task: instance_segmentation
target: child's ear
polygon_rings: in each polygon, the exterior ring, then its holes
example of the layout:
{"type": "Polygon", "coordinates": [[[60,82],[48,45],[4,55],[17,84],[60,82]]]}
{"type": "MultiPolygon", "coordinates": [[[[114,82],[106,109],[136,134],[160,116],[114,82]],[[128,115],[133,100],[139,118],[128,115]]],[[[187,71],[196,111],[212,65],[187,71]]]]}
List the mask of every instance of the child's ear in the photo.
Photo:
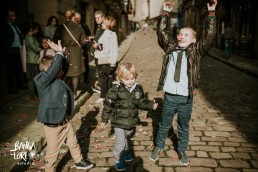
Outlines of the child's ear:
{"type": "Polygon", "coordinates": [[[194,37],[193,42],[194,43],[196,43],[196,39],[194,37]]]}

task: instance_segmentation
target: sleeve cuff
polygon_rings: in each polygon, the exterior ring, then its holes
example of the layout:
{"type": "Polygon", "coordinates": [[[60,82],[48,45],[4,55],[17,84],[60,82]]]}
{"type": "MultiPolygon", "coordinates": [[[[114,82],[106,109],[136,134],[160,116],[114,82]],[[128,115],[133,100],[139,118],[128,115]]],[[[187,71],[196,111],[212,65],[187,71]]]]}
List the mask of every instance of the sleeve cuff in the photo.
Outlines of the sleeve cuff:
{"type": "Polygon", "coordinates": [[[63,54],[61,51],[56,51],[56,54],[64,55],[63,54]]]}
{"type": "Polygon", "coordinates": [[[215,10],[210,10],[212,11],[208,11],[208,19],[215,19],[215,10]]]}
{"type": "Polygon", "coordinates": [[[162,11],[161,17],[162,16],[166,17],[169,16],[169,12],[165,11],[162,11]]]}

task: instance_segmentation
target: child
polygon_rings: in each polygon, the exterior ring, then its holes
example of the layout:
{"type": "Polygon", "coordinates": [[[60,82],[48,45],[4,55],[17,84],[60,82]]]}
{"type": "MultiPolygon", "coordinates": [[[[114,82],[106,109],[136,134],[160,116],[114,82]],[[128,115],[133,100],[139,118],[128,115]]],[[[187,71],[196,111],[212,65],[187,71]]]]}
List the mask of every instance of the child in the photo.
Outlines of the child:
{"type": "Polygon", "coordinates": [[[65,62],[63,56],[63,52],[66,50],[61,47],[61,41],[58,41],[58,45],[52,42],[48,41],[48,43],[52,49],[53,49],[57,52],[54,58],[51,56],[44,56],[39,63],[39,68],[41,72],[34,77],[35,84],[38,90],[40,101],[37,118],[37,121],[43,123],[44,130],[47,144],[46,150],[45,161],[46,161],[45,170],[47,172],[55,172],[55,164],[59,154],[62,144],[66,143],[73,158],[76,164],[75,165],[76,169],[88,169],[94,166],[89,161],[83,160],[81,152],[80,147],[77,141],[76,137],[69,119],[69,116],[73,115],[74,105],[73,91],[62,81],[62,75],[67,72],[62,70],[62,62],[65,62]]]}
{"type": "Polygon", "coordinates": [[[39,63],[41,61],[42,57],[47,56],[53,56],[54,58],[55,53],[53,49],[52,50],[47,42],[50,38],[48,36],[44,36],[41,40],[41,45],[43,49],[40,51],[40,56],[38,62],[39,63]]]}
{"type": "Polygon", "coordinates": [[[164,90],[165,94],[164,97],[164,101],[162,109],[162,117],[157,134],[155,147],[150,155],[150,159],[154,161],[158,160],[159,154],[164,148],[168,130],[170,129],[174,115],[178,112],[178,144],[177,151],[180,158],[180,164],[184,166],[189,166],[189,161],[186,152],[189,139],[189,123],[192,111],[193,95],[193,89],[198,86],[199,78],[200,61],[202,56],[204,56],[211,46],[215,37],[216,31],[215,8],[217,4],[217,0],[213,0],[212,4],[207,3],[207,7],[209,12],[206,22],[205,31],[202,38],[198,41],[196,41],[196,32],[192,29],[188,27],[180,29],[177,40],[173,39],[169,33],[171,29],[169,24],[169,13],[172,9],[172,4],[166,1],[163,5],[163,10],[158,27],[158,42],[161,47],[166,53],[159,82],[158,90],[164,90]]]}
{"type": "Polygon", "coordinates": [[[145,96],[143,88],[140,84],[136,83],[137,75],[138,75],[133,64],[124,62],[120,64],[117,70],[117,75],[118,81],[113,82],[112,86],[106,95],[104,102],[104,107],[102,115],[102,119],[101,128],[104,128],[110,118],[111,123],[111,127],[114,127],[116,141],[115,142],[114,150],[113,151],[115,159],[115,166],[118,171],[124,171],[125,167],[123,159],[127,162],[132,161],[132,157],[130,153],[129,136],[131,135],[139,121],[138,113],[138,109],[147,110],[155,110],[159,104],[148,100],[145,96]]]}
{"type": "Polygon", "coordinates": [[[31,100],[38,100],[37,94],[35,90],[36,90],[35,85],[33,81],[33,77],[34,77],[39,73],[38,64],[39,54],[41,50],[40,44],[37,39],[36,36],[38,32],[38,24],[35,22],[31,22],[30,24],[29,22],[28,30],[25,38],[26,56],[26,78],[28,81],[28,87],[30,91],[29,95],[31,100]]]}

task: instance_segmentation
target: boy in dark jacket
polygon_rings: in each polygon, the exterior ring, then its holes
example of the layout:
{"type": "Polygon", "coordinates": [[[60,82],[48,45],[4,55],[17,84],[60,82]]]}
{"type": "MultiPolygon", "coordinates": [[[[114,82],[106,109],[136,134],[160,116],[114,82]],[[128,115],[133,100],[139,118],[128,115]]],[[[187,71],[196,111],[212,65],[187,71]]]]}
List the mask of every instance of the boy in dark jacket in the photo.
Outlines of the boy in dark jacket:
{"type": "Polygon", "coordinates": [[[163,3],[163,12],[161,16],[157,31],[159,44],[166,54],[163,64],[158,87],[158,91],[163,89],[165,93],[162,110],[162,117],[157,134],[155,147],[150,156],[150,159],[154,161],[158,160],[159,154],[164,148],[167,135],[172,123],[173,118],[177,112],[178,116],[178,146],[177,151],[180,158],[180,164],[184,166],[189,166],[189,161],[186,152],[189,139],[189,123],[192,111],[193,93],[193,89],[198,86],[200,65],[201,56],[204,56],[211,46],[215,37],[216,31],[215,8],[217,4],[217,0],[212,0],[212,2],[207,4],[208,14],[204,33],[199,41],[196,40],[196,32],[191,28],[185,27],[180,30],[176,40],[172,38],[169,33],[171,29],[169,26],[169,19],[168,14],[171,12],[173,3],[167,2],[163,3]]]}
{"type": "Polygon", "coordinates": [[[114,127],[115,135],[115,140],[116,138],[114,149],[113,151],[115,159],[115,166],[118,171],[125,171],[125,166],[122,160],[123,159],[127,162],[132,161],[132,157],[130,153],[129,137],[133,132],[136,126],[139,122],[138,109],[147,110],[155,110],[159,104],[148,100],[144,93],[143,87],[140,84],[136,83],[137,73],[133,64],[124,62],[120,64],[117,70],[117,75],[118,81],[114,82],[112,86],[109,90],[104,101],[104,107],[102,115],[102,121],[101,126],[103,129],[108,122],[109,118],[111,122],[111,127],[114,127]]]}
{"type": "Polygon", "coordinates": [[[69,87],[65,83],[62,79],[65,72],[61,67],[65,68],[65,62],[62,66],[63,58],[63,52],[65,52],[61,45],[61,41],[58,41],[58,45],[48,40],[50,47],[57,52],[54,58],[51,56],[45,56],[41,59],[39,63],[39,67],[41,72],[34,77],[35,84],[37,88],[40,100],[39,108],[38,112],[37,121],[44,124],[44,129],[47,145],[46,149],[45,162],[46,160],[45,168],[45,172],[55,172],[55,164],[59,154],[62,144],[65,143],[69,148],[69,150],[76,164],[76,169],[88,169],[94,166],[88,161],[83,159],[79,145],[68,116],[73,115],[74,106],[74,102],[73,93],[69,87]]]}

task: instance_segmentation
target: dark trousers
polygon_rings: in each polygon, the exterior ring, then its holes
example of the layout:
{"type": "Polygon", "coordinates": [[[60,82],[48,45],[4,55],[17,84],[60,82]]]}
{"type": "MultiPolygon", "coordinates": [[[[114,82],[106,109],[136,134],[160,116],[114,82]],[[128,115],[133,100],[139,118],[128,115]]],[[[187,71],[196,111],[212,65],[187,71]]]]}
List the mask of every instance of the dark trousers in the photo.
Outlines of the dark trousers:
{"type": "Polygon", "coordinates": [[[11,48],[9,51],[8,55],[6,58],[6,76],[7,86],[9,91],[14,91],[18,90],[19,87],[22,87],[22,75],[23,75],[21,58],[20,53],[20,49],[18,48],[11,48]]]}
{"type": "Polygon", "coordinates": [[[178,131],[178,151],[186,151],[187,149],[189,138],[189,122],[191,117],[192,109],[192,99],[190,99],[186,96],[173,95],[165,92],[164,99],[162,110],[162,118],[160,122],[156,139],[156,147],[163,149],[165,146],[166,139],[168,131],[171,127],[173,119],[176,113],[178,113],[178,123],[177,127],[178,131]]]}
{"type": "Polygon", "coordinates": [[[99,74],[100,72],[99,78],[101,89],[100,99],[101,98],[105,98],[106,94],[111,87],[112,85],[112,83],[114,79],[114,75],[115,71],[114,68],[110,67],[110,65],[106,64],[102,64],[104,65],[98,65],[99,67],[99,74]]]}
{"type": "Polygon", "coordinates": [[[85,67],[85,73],[84,71],[83,76],[84,82],[87,82],[89,78],[89,60],[88,51],[84,52],[83,53],[84,61],[83,59],[85,67]]]}

